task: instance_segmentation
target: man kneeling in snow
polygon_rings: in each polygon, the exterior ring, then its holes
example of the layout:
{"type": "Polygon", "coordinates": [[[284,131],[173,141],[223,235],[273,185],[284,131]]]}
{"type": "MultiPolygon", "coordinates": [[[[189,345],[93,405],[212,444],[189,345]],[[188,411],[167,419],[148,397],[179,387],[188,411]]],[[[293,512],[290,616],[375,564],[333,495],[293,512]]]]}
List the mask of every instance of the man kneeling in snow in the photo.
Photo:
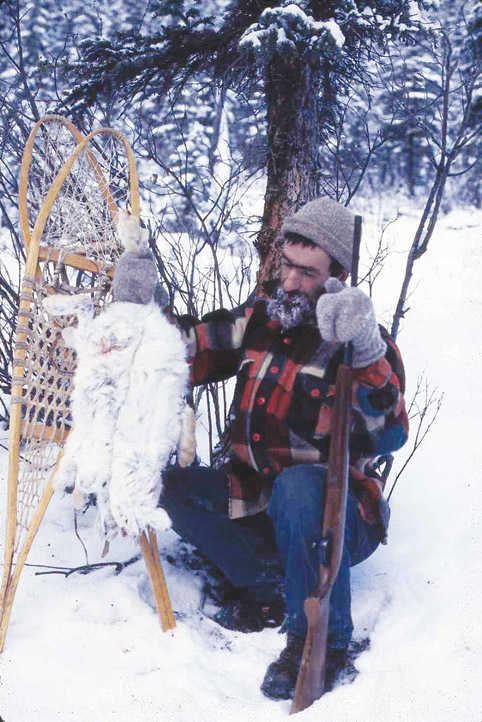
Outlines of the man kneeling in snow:
{"type": "MultiPolygon", "coordinates": [[[[398,449],[406,440],[408,424],[400,388],[403,370],[396,345],[388,338],[382,339],[370,299],[358,289],[344,287],[351,263],[355,216],[345,207],[324,198],[310,202],[283,224],[284,245],[279,279],[269,299],[250,298],[244,305],[231,311],[221,310],[208,314],[200,322],[188,316],[180,319],[187,343],[192,383],[198,385],[238,376],[225,442],[215,468],[200,467],[176,468],[166,473],[161,503],[171,517],[173,528],[212,560],[232,583],[232,592],[216,618],[222,626],[247,632],[281,624],[283,618],[288,641],[278,660],[270,664],[261,688],[265,695],[276,700],[293,697],[307,627],[302,602],[316,587],[319,564],[317,543],[320,539],[334,387],[337,369],[342,360],[344,341],[353,343],[353,399],[350,444],[350,488],[347,507],[345,546],[340,571],[331,594],[327,657],[327,685],[331,685],[347,661],[347,651],[353,631],[350,594],[350,567],[367,558],[385,538],[387,516],[381,481],[370,464],[376,456],[398,449]],[[284,572],[284,590],[280,590],[279,576],[272,558],[280,558],[284,572]]],[[[119,288],[134,269],[137,259],[126,254],[122,273],[116,273],[115,283],[119,288]]]]}

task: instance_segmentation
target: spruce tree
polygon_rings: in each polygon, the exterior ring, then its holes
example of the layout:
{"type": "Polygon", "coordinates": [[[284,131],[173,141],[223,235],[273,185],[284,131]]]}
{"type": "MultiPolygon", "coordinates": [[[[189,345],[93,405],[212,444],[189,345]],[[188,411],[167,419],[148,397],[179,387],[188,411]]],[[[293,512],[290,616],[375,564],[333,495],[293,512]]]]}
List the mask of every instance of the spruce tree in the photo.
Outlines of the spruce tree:
{"type": "Polygon", "coordinates": [[[72,111],[77,114],[98,101],[108,104],[123,102],[129,104],[141,96],[161,99],[170,91],[180,92],[190,79],[200,74],[244,94],[262,93],[266,107],[266,157],[267,183],[262,227],[257,244],[262,264],[260,280],[271,277],[277,262],[279,231],[283,218],[319,193],[319,146],[333,119],[337,96],[352,83],[364,81],[364,64],[377,49],[396,39],[409,40],[419,27],[410,14],[414,4],[408,0],[346,0],[282,2],[275,4],[259,0],[237,0],[225,3],[224,14],[215,13],[219,5],[212,3],[188,3],[181,0],[163,1],[155,3],[157,30],[148,34],[128,32],[109,38],[88,39],[82,43],[80,61],[70,66],[78,83],[68,98],[72,111]]]}

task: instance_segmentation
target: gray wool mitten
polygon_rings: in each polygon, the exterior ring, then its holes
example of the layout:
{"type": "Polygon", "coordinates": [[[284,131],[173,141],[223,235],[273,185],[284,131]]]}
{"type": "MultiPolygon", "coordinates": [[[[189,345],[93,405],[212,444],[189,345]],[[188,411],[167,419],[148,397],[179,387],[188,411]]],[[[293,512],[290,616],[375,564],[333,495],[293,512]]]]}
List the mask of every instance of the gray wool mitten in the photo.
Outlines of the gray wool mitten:
{"type": "Polygon", "coordinates": [[[126,302],[142,304],[147,304],[155,297],[156,302],[162,307],[167,305],[169,300],[167,293],[158,282],[157,270],[151,251],[146,251],[141,253],[126,252],[122,254],[116,264],[113,283],[114,300],[118,302],[126,302]]]}
{"type": "Polygon", "coordinates": [[[357,368],[364,367],[380,359],[386,353],[386,344],[382,339],[376,319],[372,302],[370,298],[358,288],[346,287],[337,279],[331,277],[325,284],[326,293],[319,298],[316,308],[316,314],[321,335],[325,340],[330,341],[336,340],[344,343],[351,342],[353,346],[352,367],[357,368]]]}

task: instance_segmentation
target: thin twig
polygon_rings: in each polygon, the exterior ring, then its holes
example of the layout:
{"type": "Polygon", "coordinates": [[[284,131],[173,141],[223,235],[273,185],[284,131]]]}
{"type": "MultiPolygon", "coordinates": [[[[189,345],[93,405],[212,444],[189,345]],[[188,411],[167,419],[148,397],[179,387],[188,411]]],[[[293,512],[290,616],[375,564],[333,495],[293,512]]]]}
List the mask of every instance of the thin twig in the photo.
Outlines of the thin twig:
{"type": "Polygon", "coordinates": [[[387,499],[389,501],[400,477],[418,449],[421,445],[434,424],[440,410],[443,400],[443,392],[437,397],[435,397],[436,389],[434,389],[429,393],[429,385],[426,380],[424,390],[421,389],[423,375],[418,378],[416,391],[409,405],[408,410],[409,415],[415,406],[416,412],[411,418],[419,416],[419,420],[412,449],[396,476],[387,499]],[[431,418],[428,422],[426,420],[428,409],[436,403],[436,408],[431,418]],[[421,393],[425,393],[425,399],[423,407],[419,407],[417,399],[421,393]]]}
{"type": "Polygon", "coordinates": [[[86,565],[89,565],[88,554],[87,549],[83,541],[78,532],[77,518],[77,514],[75,508],[74,511],[74,528],[75,534],[82,546],[84,551],[86,561],[86,565]]]}

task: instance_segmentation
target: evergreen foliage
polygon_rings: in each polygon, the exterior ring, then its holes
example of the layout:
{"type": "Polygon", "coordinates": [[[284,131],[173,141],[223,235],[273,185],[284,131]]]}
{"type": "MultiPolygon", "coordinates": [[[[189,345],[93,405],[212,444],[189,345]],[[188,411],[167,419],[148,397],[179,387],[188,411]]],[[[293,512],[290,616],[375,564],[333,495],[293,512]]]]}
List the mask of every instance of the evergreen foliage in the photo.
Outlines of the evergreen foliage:
{"type": "Polygon", "coordinates": [[[423,196],[436,174],[442,155],[449,153],[451,167],[449,175],[453,177],[451,196],[461,195],[465,201],[480,203],[480,137],[482,133],[481,118],[477,111],[482,85],[482,66],[473,29],[481,15],[482,8],[469,4],[461,5],[453,0],[445,0],[427,35],[415,46],[398,47],[380,61],[379,68],[379,89],[374,92],[381,131],[386,141],[370,172],[372,183],[382,182],[390,187],[406,188],[410,195],[423,196]],[[467,170],[476,167],[471,185],[457,181],[467,170]]]}
{"type": "Polygon", "coordinates": [[[213,6],[181,2],[159,2],[155,4],[151,32],[125,32],[110,36],[82,40],[79,60],[66,66],[77,82],[65,101],[75,116],[98,104],[109,109],[109,116],[116,105],[124,108],[147,99],[162,108],[168,95],[180,98],[192,82],[209,79],[224,90],[232,89],[243,98],[261,97],[266,109],[266,162],[267,184],[262,230],[256,245],[262,260],[260,281],[276,272],[279,249],[278,233],[284,216],[320,193],[320,145],[335,121],[338,96],[356,82],[367,83],[364,65],[371,55],[398,37],[408,42],[420,31],[420,23],[411,19],[412,4],[409,0],[373,1],[368,5],[347,0],[335,2],[283,2],[274,7],[267,3],[238,0],[226,4],[222,15],[212,13],[213,6]]]}

